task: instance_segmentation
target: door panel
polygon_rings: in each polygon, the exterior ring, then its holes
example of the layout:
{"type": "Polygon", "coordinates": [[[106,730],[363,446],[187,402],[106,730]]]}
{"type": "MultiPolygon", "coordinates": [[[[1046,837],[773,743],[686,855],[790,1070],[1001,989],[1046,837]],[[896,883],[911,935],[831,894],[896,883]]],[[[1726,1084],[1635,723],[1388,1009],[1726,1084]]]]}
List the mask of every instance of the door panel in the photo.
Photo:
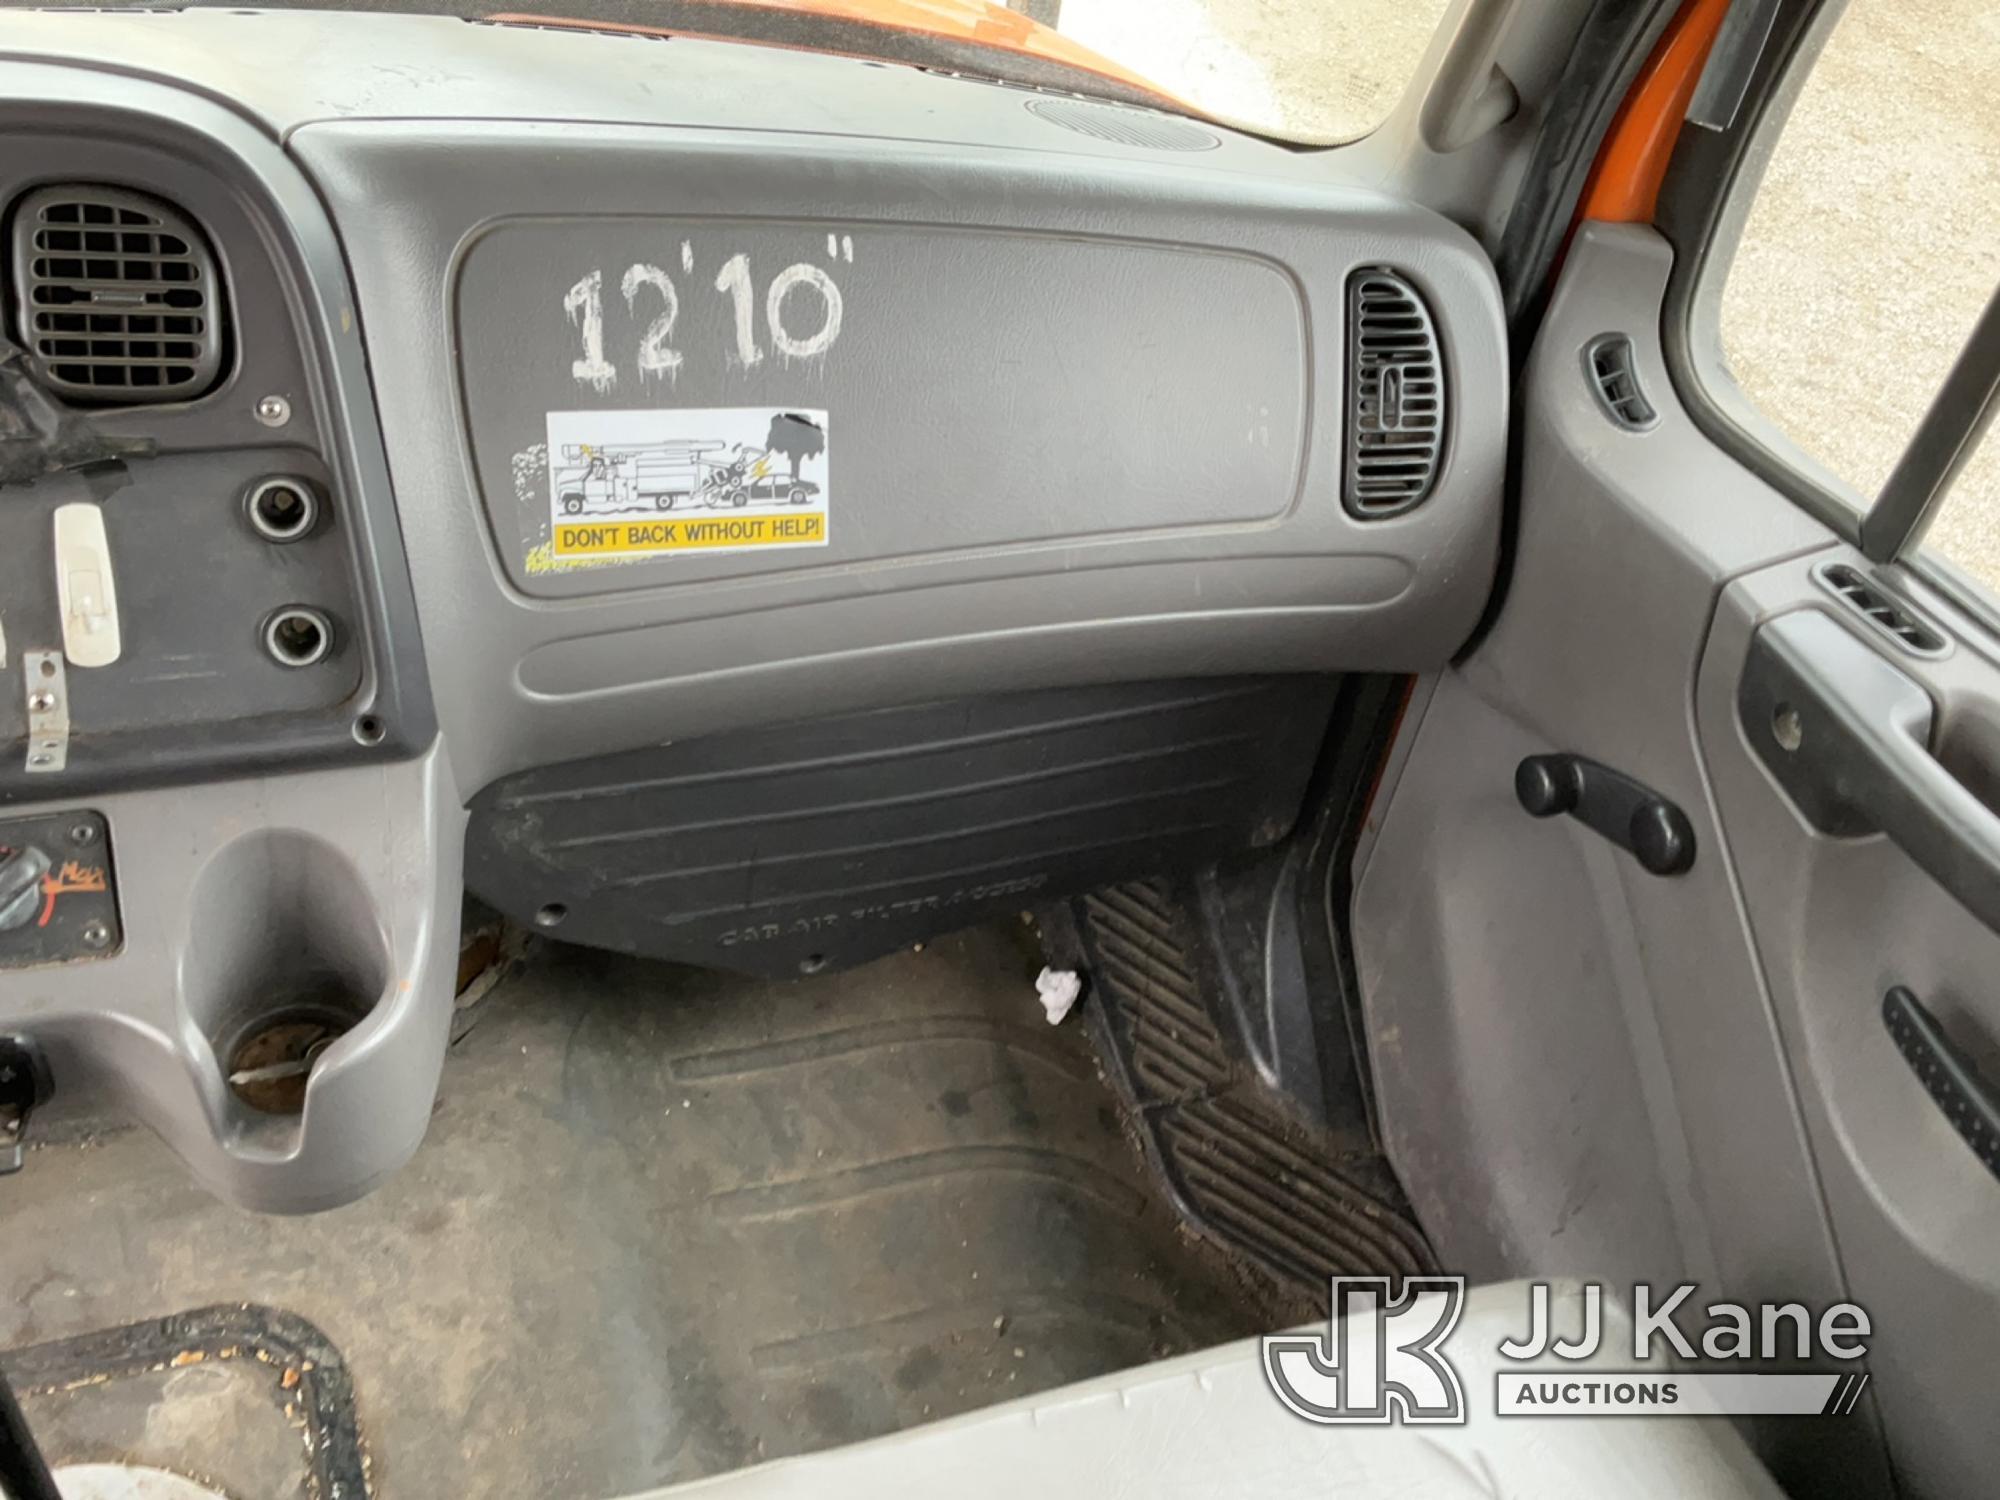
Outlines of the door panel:
{"type": "MultiPolygon", "coordinates": [[[[1448,1263],[1484,1274],[1585,1274],[1617,1282],[1698,1280],[1701,1299],[1838,1301],[1846,1288],[1779,1024],[1694,719],[1694,687],[1719,596],[1735,578],[1783,563],[1803,572],[1835,545],[1833,535],[1703,437],[1675,397],[1657,334],[1673,255],[1652,228],[1590,224],[1579,231],[1521,387],[1523,450],[1516,564],[1498,623],[1467,660],[1438,677],[1427,711],[1406,721],[1409,760],[1377,800],[1378,835],[1356,881],[1354,940],[1388,1149],[1448,1263]],[[1523,756],[1556,750],[1588,756],[1636,779],[1682,808],[1695,831],[1696,860],[1687,874],[1661,879],[1573,818],[1532,819],[1517,802],[1513,773],[1523,756]],[[1622,429],[1591,390],[1585,353],[1607,334],[1630,339],[1633,371],[1658,420],[1639,431],[1622,429]]],[[[1885,1493],[1890,1485],[1871,1413],[1854,1422],[1776,1425],[1759,1437],[1780,1479],[1802,1492],[1885,1493]]]]}
{"type": "MultiPolygon", "coordinates": [[[[2000,1349],[2000,1185],[1957,1133],[1891,1039],[1883,1017],[1884,995],[1895,985],[1910,989],[1990,1077],[2000,1077],[2000,938],[1885,833],[1843,838],[1818,832],[1752,745],[1774,726],[1745,720],[1738,693],[1758,630],[1810,611],[1926,693],[1958,729],[1991,721],[2000,670],[1966,645],[1937,660],[1863,640],[1870,627],[1830,595],[1801,560],[1740,578],[1725,592],[1698,682],[1697,723],[1804,1113],[1850,1293],[1874,1318],[1869,1362],[1900,1476],[1916,1494],[1975,1495],[1990,1485],[1991,1415],[1978,1393],[2000,1349]]],[[[1924,612],[1970,635],[1972,626],[1934,599],[1924,612]]],[[[1826,729],[1807,712],[1802,736],[1826,729]]],[[[1839,559],[1861,569],[1865,561],[1843,547],[1839,559]]]]}

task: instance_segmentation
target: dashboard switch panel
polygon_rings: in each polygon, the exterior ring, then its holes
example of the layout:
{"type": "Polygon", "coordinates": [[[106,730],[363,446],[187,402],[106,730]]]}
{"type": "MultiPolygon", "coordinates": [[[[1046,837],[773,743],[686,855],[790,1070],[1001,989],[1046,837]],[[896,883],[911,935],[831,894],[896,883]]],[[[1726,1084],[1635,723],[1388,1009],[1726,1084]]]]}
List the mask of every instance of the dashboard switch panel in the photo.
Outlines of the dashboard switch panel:
{"type": "Polygon", "coordinates": [[[117,950],[122,940],[107,821],[94,811],[61,811],[0,821],[0,969],[13,969],[99,958],[117,950]]]}

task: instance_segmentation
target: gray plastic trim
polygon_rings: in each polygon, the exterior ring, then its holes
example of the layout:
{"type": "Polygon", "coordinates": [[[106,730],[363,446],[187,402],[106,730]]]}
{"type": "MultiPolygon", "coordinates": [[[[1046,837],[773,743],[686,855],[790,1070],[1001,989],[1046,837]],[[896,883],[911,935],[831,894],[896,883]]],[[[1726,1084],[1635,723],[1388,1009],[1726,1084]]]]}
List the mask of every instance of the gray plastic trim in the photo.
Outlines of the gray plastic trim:
{"type": "MultiPolygon", "coordinates": [[[[21,812],[89,806],[109,818],[125,943],[105,959],[7,973],[0,981],[0,1026],[35,1036],[48,1049],[58,1095],[135,1117],[159,1133],[213,1191],[249,1208],[289,1213],[335,1206],[368,1192],[415,1151],[428,1119],[443,1054],[455,974],[463,810],[430,713],[415,616],[345,267],[318,198],[275,144],[238,113],[180,90],[96,71],[0,61],[0,128],[68,131],[80,152],[120,152],[124,170],[214,175],[273,259],[286,296],[322,351],[285,394],[292,418],[284,440],[317,447],[337,477],[341,522],[357,539],[357,583],[369,605],[354,623],[380,648],[374,692],[354,701],[355,722],[387,723],[371,746],[342,715],[333,725],[342,758],[379,760],[378,765],[275,775],[302,752],[246,733],[217,746],[198,737],[149,759],[137,773],[95,775],[88,784],[174,781],[253,756],[263,769],[254,778],[179,788],[85,794],[82,778],[45,775],[23,784],[21,812]],[[229,1094],[216,1050],[261,1011],[301,1001],[301,985],[333,986],[358,1022],[319,1061],[300,1117],[255,1116],[229,1094]]],[[[253,399],[230,401],[241,366],[205,401],[106,415],[107,428],[159,435],[163,450],[268,447],[274,440],[253,399]]],[[[217,525],[242,528],[240,478],[215,495],[217,525]]]]}
{"type": "MultiPolygon", "coordinates": [[[[1172,153],[1050,129],[1008,89],[842,59],[691,42],[657,46],[410,17],[10,12],[6,45],[76,66],[0,61],[0,98],[34,126],[179,150],[225,173],[259,221],[327,358],[294,391],[252,392],[226,410],[268,442],[267,393],[306,417],[351,412],[332,455],[348,524],[384,568],[364,580],[399,651],[415,647],[418,604],[448,740],[412,762],[96,798],[112,821],[129,933],[119,956],[0,984],[0,1017],[49,1040],[59,1085],[122,1100],[221,1193],[254,1208],[305,1211],[363,1193],[415,1149],[434,1090],[448,1012],[462,796],[509,770],[748,725],[981,691],[1252,671],[1413,670],[1440,665],[1472,625],[1493,573],[1507,416],[1505,340],[1494,273],[1477,245],[1448,221],[1363,185],[1379,161],[1327,164],[1226,131],[1213,151],[1172,153]],[[905,355],[923,334],[943,353],[894,379],[766,361],[758,390],[712,368],[646,403],[831,407],[848,527],[814,554],[696,557],[531,580],[507,526],[523,414],[594,403],[571,382],[564,290],[586,265],[680,264],[678,240],[699,241],[710,278],[726,236],[794,255],[878,232],[884,247],[878,356],[905,355]],[[1435,493],[1418,513],[1360,527],[1339,505],[1346,276],[1379,263],[1399,267],[1437,319],[1450,387],[1483,395],[1458,411],[1435,493]],[[1100,478],[1091,494],[988,478],[941,507],[908,478],[927,434],[907,419],[919,397],[947,415],[1024,411],[1011,460],[1057,475],[1076,458],[1076,411],[1145,442],[1159,390],[1223,354],[1267,383],[1269,413],[1199,412],[1156,439],[1242,446],[1245,480],[1100,478]],[[277,955],[302,945],[364,1018],[321,1061],[299,1121],[249,1120],[224,1090],[216,1050],[241,1031],[244,1009],[296,977],[277,955]],[[1041,360],[1009,373],[998,335],[1027,342],[1028,261],[1054,268],[1041,360]],[[1195,283],[1250,294],[1257,312],[1231,324],[1230,305],[1175,296],[1195,283]],[[1049,351],[1110,361],[1144,378],[1109,386],[1049,351]],[[1130,298],[1063,302],[1069,274],[1130,298]],[[450,68],[384,68],[383,56],[449,58],[450,68]],[[561,259],[504,258],[539,235],[561,259]],[[489,119],[497,84],[527,119],[489,119]],[[1013,299],[996,318],[976,292],[1004,284],[1013,299]],[[209,98],[146,81],[167,67],[209,98]],[[407,547],[415,598],[400,583],[398,535],[407,547]],[[390,468],[368,413],[371,376],[390,468]],[[487,316],[513,298],[519,325],[487,316]]],[[[385,664],[420,702],[425,662],[392,655],[385,664]]]]}
{"type": "MultiPolygon", "coordinates": [[[[2000,1190],[1907,1065],[1883,1025],[1882,997],[1899,985],[1922,997],[1948,1033],[1990,1069],[2000,1021],[1991,979],[2000,963],[2000,938],[1891,837],[1822,834],[1808,817],[1826,810],[1793,798],[1756,742],[1773,720],[1767,710],[1745,723],[1741,699],[1762,637],[1776,627],[1811,626],[1841,649],[1843,686],[1886,689],[1880,707],[1933,718],[1932,752],[1946,771],[1990,800],[2000,743],[2000,663],[1976,646],[1983,631],[1942,602],[1925,601],[1958,648],[1943,658],[1887,657],[1836,616],[1812,575],[1819,558],[1799,558],[1738,577],[1723,591],[1695,684],[1695,720],[1706,771],[1729,833],[1728,854],[1801,1106],[1849,1294],[1871,1313],[1870,1398],[1881,1410],[1898,1481],[1908,1495],[1976,1495],[1987,1486],[1992,1451],[1990,1409],[1979,1393],[2000,1348],[2000,1296],[1992,1276],[1992,1248],[2000,1232],[2000,1190]]],[[[1867,823],[1894,811],[1892,801],[1869,796],[1867,823]]],[[[1806,705],[1801,715],[1803,734],[1826,733],[1806,705]]],[[[1859,569],[1861,555],[1842,546],[1831,557],[1859,569]]],[[[1979,905],[1994,913],[1993,885],[1987,878],[1979,905]]],[[[1816,1490],[1859,1491],[1853,1480],[1816,1490]]],[[[1975,816],[1991,830],[1990,805],[1975,816]]]]}
{"type": "MultiPolygon", "coordinates": [[[[956,693],[1199,673],[1430,669],[1441,665],[1469,631],[1494,574],[1506,425],[1506,353],[1494,273],[1473,240],[1444,219],[1378,192],[1393,140],[1324,155],[1286,150],[1225,129],[1215,150],[1173,153],[1049,128],[1014,89],[848,59],[681,39],[669,45],[409,16],[195,11],[9,14],[8,47],[76,61],[83,96],[129,98],[131,78],[167,66],[283,139],[309,171],[347,240],[394,470],[442,720],[466,786],[532,765],[744,725],[956,693]],[[837,407],[835,451],[850,501],[819,555],[693,558],[528,581],[495,518],[514,504],[509,459],[534,439],[465,419],[459,398],[504,380],[509,355],[545,357],[572,340],[561,295],[590,265],[606,271],[606,314],[621,317],[620,270],[644,262],[677,274],[679,240],[694,240],[708,277],[683,290],[684,322],[712,315],[717,255],[750,231],[797,260],[832,233],[904,233],[904,323],[958,356],[906,385],[839,371],[769,392],[769,401],[837,407]],[[1164,260],[1263,270],[1290,292],[1299,367],[1271,414],[1290,423],[1289,505],[1263,503],[1276,472],[1261,457],[1255,507],[1223,483],[1129,483],[1109,495],[1044,494],[1009,477],[957,502],[966,524],[914,525],[939,511],[911,489],[912,422],[892,420],[899,388],[968,413],[1033,397],[1021,447],[1058,473],[1071,454],[1047,414],[1101,416],[1111,429],[1146,421],[1145,389],[1104,390],[1049,356],[1011,370],[985,333],[1024,328],[1019,316],[978,316],[977,282],[930,274],[946,242],[964,250],[963,271],[1014,264],[1015,249],[1133,272],[1130,308],[1053,296],[1041,315],[1056,333],[1090,313],[1126,368],[1198,371],[1212,348],[1242,354],[1277,325],[1271,311],[1232,331],[1225,301],[1176,302],[1138,268],[1164,260]],[[1345,276],[1359,265],[1394,264],[1418,287],[1441,328],[1448,385],[1463,393],[1434,496],[1413,514],[1363,525],[1339,508],[1345,276]],[[516,297],[516,330],[469,303],[481,262],[528,223],[579,252],[491,283],[516,297]],[[582,691],[548,665],[575,656],[591,663],[582,691]],[[382,57],[450,59],[447,68],[383,69],[382,57]],[[482,339],[477,367],[457,362],[461,332],[482,339]],[[917,554],[880,539],[928,535],[917,554]],[[518,118],[491,120],[495,96],[518,118]]],[[[646,399],[688,405],[747,390],[687,375],[646,399]]],[[[1216,444],[1260,428],[1234,411],[1215,413],[1216,444]]],[[[544,388],[539,367],[509,398],[518,417],[544,388]]],[[[1467,147],[1451,170],[1480,173],[1484,151],[1467,147]]],[[[1159,428],[1181,444],[1196,423],[1159,428]]]]}
{"type": "MultiPolygon", "coordinates": [[[[220,261],[236,328],[255,321],[265,336],[239,347],[219,384],[202,397],[154,406],[97,409],[93,419],[107,433],[148,438],[182,465],[282,443],[325,461],[341,534],[323,539],[339,551],[349,597],[324,601],[351,616],[355,681],[332,701],[300,705],[293,685],[266,701],[248,687],[233,712],[217,712],[201,723],[175,721],[152,733],[85,736],[91,721],[82,716],[66,784],[79,793],[221,775],[415,754],[436,735],[412,592],[370,390],[368,365],[338,243],[318,196],[275,141],[237,111],[187,91],[85,67],[0,61],[0,130],[15,148],[0,170],[2,182],[31,154],[36,172],[152,190],[178,205],[203,226],[220,261]],[[256,414],[263,398],[282,396],[290,421],[276,431],[256,414]],[[366,715],[385,727],[374,746],[356,745],[351,724],[366,715]]],[[[144,501],[151,460],[137,459],[108,480],[114,505],[144,501]]],[[[44,492],[96,482],[93,477],[59,476],[19,494],[31,506],[44,492]]],[[[0,766],[0,798],[38,795],[0,766]]],[[[218,524],[233,527],[236,475],[219,500],[218,524]]],[[[0,735],[21,731],[11,701],[0,701],[0,735]]],[[[189,568],[208,554],[198,533],[186,538],[189,568]]],[[[242,622],[242,640],[251,646],[259,620],[254,613],[242,622]]],[[[152,666],[129,653],[119,672],[140,672],[152,666]]],[[[9,42],[25,13],[8,13],[9,42]]],[[[26,621],[11,614],[5,624],[18,635],[26,621]]]]}
{"type": "MultiPolygon", "coordinates": [[[[1407,758],[1375,816],[1381,827],[1356,876],[1354,947],[1387,1149],[1444,1263],[1478,1277],[1574,1272],[1624,1282],[1697,1280],[1706,1298],[1837,1301],[1847,1292],[1788,1051],[1748,926],[1730,850],[1744,835],[1716,804],[1690,698],[1719,596],[1737,576],[1790,557],[1801,575],[1834,544],[1823,528],[1706,439],[1666,381],[1658,315],[1675,259],[1660,235],[1646,226],[1587,224],[1577,234],[1529,364],[1523,400],[1522,520],[1516,584],[1493,632],[1406,723],[1407,758]],[[1683,877],[1660,881],[1572,819],[1532,820],[1516,802],[1511,775],[1523,756],[1554,751],[1586,755],[1643,781],[1686,811],[1703,855],[1683,877]],[[1646,432],[1613,433],[1581,374],[1581,350],[1609,327],[1629,330],[1637,373],[1657,399],[1659,422],[1646,432]]],[[[1890,1494],[1875,1416],[1866,1406],[1848,1423],[1774,1424],[1757,1437],[1781,1481],[1798,1493],[1890,1494]]],[[[1856,927],[1878,945],[1884,927],[1856,927]]]]}
{"type": "MultiPolygon", "coordinates": [[[[1505,355],[1492,270],[1469,239],[1431,214],[1370,192],[1270,175],[1076,158],[1055,174],[1046,155],[899,141],[546,124],[361,122],[302,128],[292,143],[346,222],[367,325],[407,331],[376,373],[443,719],[466,786],[537,764],[750,725],[988,690],[1248,671],[1420,670],[1442,664],[1473,624],[1492,573],[1505,428],[1505,355]],[[517,490],[515,457],[538,440],[545,410],[659,403],[703,407],[804,402],[832,414],[836,493],[829,547],[764,556],[684,556],[574,573],[527,573],[521,517],[548,503],[536,480],[517,490]],[[699,276],[688,283],[674,335],[688,362],[671,387],[579,391],[563,294],[586,269],[602,268],[609,286],[646,251],[678,273],[682,245],[707,280],[731,246],[752,245],[756,267],[819,254],[830,235],[854,245],[842,347],[805,381],[768,360],[752,375],[694,362],[728,338],[724,303],[699,276]],[[1458,405],[1433,497],[1407,517],[1356,522],[1340,506],[1345,279],[1357,265],[1396,264],[1421,291],[1440,330],[1449,387],[1483,394],[1458,405]],[[1265,366],[1269,413],[1201,412],[1157,429],[1159,446],[1242,447],[1241,485],[1162,475],[1121,483],[1074,431],[1145,432],[1154,398],[1097,379],[1102,361],[1155,373],[1247,359],[1234,340],[1252,336],[1297,371],[1265,366]],[[1017,437],[947,486],[919,482],[932,436],[976,427],[998,402],[1017,437]],[[1240,328],[1153,291],[1141,271],[1258,291],[1240,328]],[[1017,255],[1049,265],[1043,354],[1023,368],[992,368],[1027,350],[1017,255]],[[1046,353],[1066,323],[1119,341],[1046,353]],[[956,309],[971,303],[994,323],[966,341],[956,309]],[[1106,478],[1071,494],[1060,476],[1078,462],[1106,478]],[[886,253],[901,279],[863,276],[886,253]],[[983,269],[1008,315],[979,297],[983,269]],[[906,386],[893,362],[926,360],[906,386]],[[641,218],[646,204],[673,204],[673,217],[641,218]],[[1084,301],[1060,277],[1105,290],[1084,301]],[[463,390],[472,422],[448,401],[463,390]]],[[[606,348],[626,337],[623,306],[606,301],[606,348]]]]}
{"type": "MultiPolygon", "coordinates": [[[[442,1062],[454,991],[464,815],[441,748],[412,761],[90,799],[109,820],[125,943],[109,957],[0,975],[0,1027],[32,1035],[47,1048],[58,1099],[132,1116],[158,1133],[212,1191],[249,1209],[293,1214],[338,1206],[370,1190],[414,1153],[427,1124],[442,1062]],[[300,1117],[261,1115],[232,1098],[218,1051],[259,1017],[331,1002],[358,1019],[313,1068],[300,1117]]],[[[67,799],[17,809],[25,815],[73,806],[67,799]]]]}

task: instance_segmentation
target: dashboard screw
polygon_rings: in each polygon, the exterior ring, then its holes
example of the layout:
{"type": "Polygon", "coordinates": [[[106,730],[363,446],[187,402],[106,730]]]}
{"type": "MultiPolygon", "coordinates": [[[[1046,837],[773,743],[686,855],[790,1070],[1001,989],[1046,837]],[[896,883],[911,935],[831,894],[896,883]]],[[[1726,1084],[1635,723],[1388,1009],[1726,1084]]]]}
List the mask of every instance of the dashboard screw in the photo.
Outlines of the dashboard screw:
{"type": "Polygon", "coordinates": [[[88,947],[101,949],[108,946],[112,936],[108,927],[102,920],[92,920],[83,927],[81,934],[82,940],[88,947]]]}
{"type": "Polygon", "coordinates": [[[282,427],[289,422],[291,415],[291,404],[282,396],[274,394],[260,398],[253,410],[258,421],[269,427],[282,427]]]}
{"type": "Polygon", "coordinates": [[[90,823],[80,822],[70,827],[69,834],[72,843],[81,846],[87,846],[95,842],[97,835],[97,828],[90,823]]]}

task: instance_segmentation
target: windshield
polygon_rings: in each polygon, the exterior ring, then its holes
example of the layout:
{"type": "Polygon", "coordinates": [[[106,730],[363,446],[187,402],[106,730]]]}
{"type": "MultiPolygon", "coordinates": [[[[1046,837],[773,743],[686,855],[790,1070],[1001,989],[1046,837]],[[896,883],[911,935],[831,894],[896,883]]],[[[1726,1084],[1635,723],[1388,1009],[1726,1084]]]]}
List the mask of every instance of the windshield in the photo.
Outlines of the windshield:
{"type": "Polygon", "coordinates": [[[1381,124],[1413,76],[1449,0],[1046,0],[1015,0],[1032,12],[1045,12],[1059,31],[1163,88],[1197,110],[1266,134],[1323,144],[1356,139],[1381,124]]]}
{"type": "MultiPolygon", "coordinates": [[[[1323,145],[1356,139],[1380,124],[1407,86],[1449,0],[1011,0],[1011,7],[996,0],[291,0],[254,0],[257,9],[389,10],[711,37],[861,56],[1204,115],[1266,135],[1323,145]]],[[[44,0],[0,0],[0,8],[37,4],[44,0]]]]}

